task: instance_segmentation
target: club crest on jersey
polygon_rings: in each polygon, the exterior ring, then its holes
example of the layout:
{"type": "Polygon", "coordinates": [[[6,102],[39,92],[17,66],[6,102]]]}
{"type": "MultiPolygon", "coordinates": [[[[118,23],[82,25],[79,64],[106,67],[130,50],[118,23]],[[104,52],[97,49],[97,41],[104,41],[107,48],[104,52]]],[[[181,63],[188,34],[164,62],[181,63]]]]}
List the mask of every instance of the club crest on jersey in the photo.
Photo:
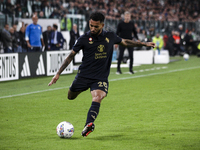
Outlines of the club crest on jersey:
{"type": "Polygon", "coordinates": [[[108,44],[109,42],[109,38],[106,37],[105,39],[108,44]]]}
{"type": "Polygon", "coordinates": [[[97,49],[98,49],[99,52],[103,52],[105,48],[104,45],[99,45],[97,49]]]}
{"type": "Polygon", "coordinates": [[[92,39],[93,40],[90,36],[89,40],[89,44],[93,44],[93,43],[92,39]]]}

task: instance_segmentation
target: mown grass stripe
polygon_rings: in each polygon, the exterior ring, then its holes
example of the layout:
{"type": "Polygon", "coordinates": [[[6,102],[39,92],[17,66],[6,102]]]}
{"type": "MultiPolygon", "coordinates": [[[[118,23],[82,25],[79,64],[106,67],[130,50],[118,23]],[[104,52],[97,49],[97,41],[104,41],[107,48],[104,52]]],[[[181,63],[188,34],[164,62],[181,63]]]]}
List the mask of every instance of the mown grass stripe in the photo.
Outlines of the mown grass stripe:
{"type": "MultiPolygon", "coordinates": [[[[135,75],[128,77],[114,79],[110,79],[109,82],[122,80],[126,80],[129,79],[138,78],[150,76],[157,75],[170,73],[182,71],[195,69],[200,68],[200,66],[196,66],[196,67],[185,68],[181,69],[171,70],[163,72],[153,73],[148,74],[144,75],[135,75]]],[[[5,96],[0,97],[0,99],[7,98],[15,97],[18,96],[22,96],[26,95],[39,93],[51,91],[58,90],[70,87],[68,86],[66,87],[62,87],[50,89],[43,90],[39,91],[35,91],[31,92],[18,94],[5,96]]]]}

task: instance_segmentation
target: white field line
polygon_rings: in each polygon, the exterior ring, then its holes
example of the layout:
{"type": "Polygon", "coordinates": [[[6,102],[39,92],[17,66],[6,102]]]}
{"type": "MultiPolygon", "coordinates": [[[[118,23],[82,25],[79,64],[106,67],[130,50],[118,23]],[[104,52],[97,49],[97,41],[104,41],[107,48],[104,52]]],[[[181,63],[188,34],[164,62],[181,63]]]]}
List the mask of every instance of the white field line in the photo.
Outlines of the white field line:
{"type": "Polygon", "coordinates": [[[114,79],[108,80],[111,81],[125,80],[128,79],[137,78],[149,76],[157,75],[161,74],[165,74],[169,73],[182,71],[195,69],[200,68],[200,66],[196,66],[198,67],[194,67],[181,69],[172,70],[163,72],[156,73],[152,73],[144,75],[140,75],[136,76],[133,75],[133,76],[122,78],[114,79]]]}
{"type": "MultiPolygon", "coordinates": [[[[196,66],[198,67],[194,67],[181,69],[172,70],[163,72],[156,73],[152,73],[144,75],[137,75],[139,76],[134,75],[129,77],[120,78],[114,79],[110,79],[109,82],[123,80],[131,79],[135,78],[139,78],[144,77],[156,75],[165,74],[169,73],[182,71],[195,69],[200,68],[200,66],[196,66]]],[[[44,90],[36,91],[25,93],[18,94],[5,96],[0,97],[0,99],[7,98],[15,97],[18,96],[22,96],[31,94],[40,93],[44,92],[57,90],[67,88],[70,86],[67,87],[64,87],[49,89],[44,90]]]]}
{"type": "Polygon", "coordinates": [[[57,90],[66,88],[68,87],[58,87],[60,88],[48,89],[39,91],[35,91],[31,92],[18,94],[5,96],[0,97],[0,99],[4,98],[8,98],[12,97],[21,96],[32,94],[44,92],[57,90]]]}

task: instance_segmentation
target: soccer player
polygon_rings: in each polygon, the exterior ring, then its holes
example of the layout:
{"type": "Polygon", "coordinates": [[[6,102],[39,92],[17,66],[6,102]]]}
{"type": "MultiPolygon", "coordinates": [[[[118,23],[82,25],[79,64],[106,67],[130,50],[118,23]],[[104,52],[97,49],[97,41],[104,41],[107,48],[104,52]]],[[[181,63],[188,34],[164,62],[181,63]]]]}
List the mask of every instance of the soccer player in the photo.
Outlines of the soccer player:
{"type": "Polygon", "coordinates": [[[41,47],[44,46],[45,46],[43,39],[42,32],[42,28],[38,23],[37,25],[38,19],[37,15],[33,15],[32,19],[33,23],[27,26],[25,34],[25,40],[27,41],[28,51],[28,52],[32,52],[41,51],[41,47]],[[41,43],[42,41],[42,45],[41,43]]]}
{"type": "Polygon", "coordinates": [[[105,96],[107,95],[108,91],[108,79],[112,57],[113,49],[113,44],[118,44],[129,47],[138,46],[146,46],[153,47],[156,45],[152,42],[145,43],[143,42],[137,42],[127,39],[123,39],[117,36],[115,33],[106,31],[103,30],[105,16],[101,13],[95,12],[91,14],[89,22],[90,31],[81,36],[74,45],[71,52],[64,61],[57,73],[52,79],[48,86],[54,84],[58,80],[60,75],[64,69],[68,66],[73,59],[76,54],[82,49],[83,51],[83,56],[82,63],[79,68],[76,76],[68,92],[68,99],[72,100],[76,98],[79,94],[89,88],[92,96],[92,103],[87,115],[86,123],[84,128],[82,132],[82,136],[86,136],[94,130],[94,122],[97,117],[100,108],[100,104],[105,96]]]}

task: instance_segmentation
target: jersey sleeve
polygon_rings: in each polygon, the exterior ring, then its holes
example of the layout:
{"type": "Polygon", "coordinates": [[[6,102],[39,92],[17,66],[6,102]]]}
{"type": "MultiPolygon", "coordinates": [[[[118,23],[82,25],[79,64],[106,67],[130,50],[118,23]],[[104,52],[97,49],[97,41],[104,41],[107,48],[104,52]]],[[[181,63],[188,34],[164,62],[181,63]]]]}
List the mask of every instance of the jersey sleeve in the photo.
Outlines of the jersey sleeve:
{"type": "Polygon", "coordinates": [[[114,38],[113,36],[114,42],[114,44],[118,44],[121,43],[122,40],[123,39],[114,33],[113,34],[114,38]]]}
{"type": "Polygon", "coordinates": [[[81,41],[83,41],[81,37],[79,38],[75,41],[75,43],[72,48],[74,52],[75,50],[76,54],[78,52],[82,49],[83,49],[83,42],[81,41]]]}

